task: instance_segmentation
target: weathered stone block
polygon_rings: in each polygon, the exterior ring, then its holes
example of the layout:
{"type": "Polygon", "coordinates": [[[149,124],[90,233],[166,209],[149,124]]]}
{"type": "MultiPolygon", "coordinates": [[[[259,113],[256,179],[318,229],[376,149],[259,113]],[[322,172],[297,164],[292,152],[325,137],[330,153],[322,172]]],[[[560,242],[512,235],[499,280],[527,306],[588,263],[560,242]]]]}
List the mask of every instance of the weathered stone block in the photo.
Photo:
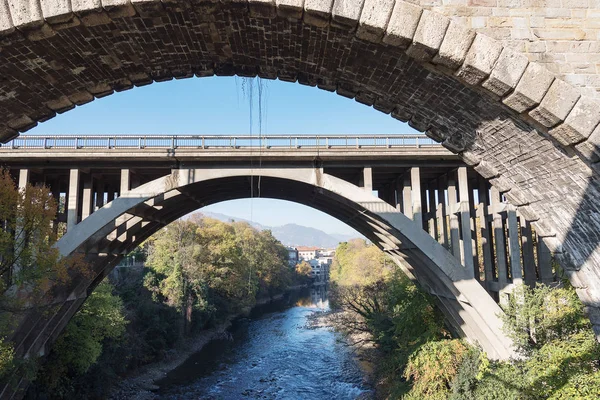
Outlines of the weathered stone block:
{"type": "Polygon", "coordinates": [[[539,106],[529,113],[532,118],[544,126],[550,128],[555,126],[564,120],[572,109],[581,95],[579,91],[575,88],[562,80],[556,79],[548,90],[539,106]]]}
{"type": "Polygon", "coordinates": [[[381,41],[392,12],[394,4],[394,0],[365,0],[365,2],[360,16],[359,25],[357,32],[357,37],[372,42],[377,43],[381,41]]]}
{"type": "Polygon", "coordinates": [[[69,101],[78,106],[86,104],[94,100],[94,96],[88,92],[84,91],[82,91],[73,94],[68,97],[69,101]]]}
{"type": "Polygon", "coordinates": [[[332,11],[332,25],[335,26],[344,28],[355,29],[358,23],[363,5],[364,0],[334,0],[332,11]]]}
{"type": "Polygon", "coordinates": [[[15,29],[11,18],[11,14],[9,5],[8,0],[0,0],[0,36],[6,35],[12,33],[15,29]]]}
{"type": "Polygon", "coordinates": [[[382,41],[387,44],[405,49],[409,46],[412,41],[422,13],[422,8],[404,1],[396,1],[382,41]]]}
{"type": "Polygon", "coordinates": [[[70,21],[74,18],[74,14],[72,13],[71,2],[68,0],[41,0],[41,5],[42,11],[44,18],[47,22],[51,24],[60,23],[64,23],[70,21]]]}
{"type": "Polygon", "coordinates": [[[519,113],[525,112],[539,104],[542,100],[545,94],[550,87],[555,78],[546,68],[539,64],[535,63],[529,63],[514,92],[504,99],[503,103],[519,113]]]}
{"type": "Polygon", "coordinates": [[[276,17],[277,13],[276,7],[275,0],[248,0],[249,11],[251,16],[256,17],[272,18],[276,17]]]}
{"type": "Polygon", "coordinates": [[[5,143],[19,136],[19,132],[9,127],[4,125],[0,125],[0,143],[5,143]]]}
{"type": "Polygon", "coordinates": [[[476,85],[482,82],[485,78],[489,76],[494,66],[502,51],[502,47],[501,43],[487,36],[481,34],[477,34],[468,52],[462,67],[456,72],[456,76],[460,79],[471,85],[476,85]]]}
{"type": "Polygon", "coordinates": [[[600,104],[596,101],[588,97],[581,97],[577,102],[563,123],[550,131],[550,134],[560,142],[566,145],[574,144],[582,141],[588,138],[600,122],[600,104]]]}
{"type": "Polygon", "coordinates": [[[333,0],[305,0],[304,7],[304,12],[303,19],[307,24],[319,27],[324,27],[328,25],[331,15],[333,4],[333,0]]]}
{"type": "Polygon", "coordinates": [[[431,61],[438,51],[441,45],[450,22],[449,18],[437,13],[426,10],[424,10],[414,35],[412,43],[406,51],[409,56],[421,61],[431,61]]]}
{"type": "Polygon", "coordinates": [[[529,62],[527,57],[508,48],[504,48],[493,69],[488,79],[483,82],[482,86],[497,96],[503,97],[517,86],[518,83],[526,69],[529,62]]]}
{"type": "Polygon", "coordinates": [[[303,14],[304,8],[303,9],[304,4],[303,0],[276,0],[277,14],[282,17],[289,18],[297,19],[301,19],[303,14]]]}
{"type": "Polygon", "coordinates": [[[12,129],[19,131],[25,131],[37,125],[37,122],[32,120],[29,116],[25,115],[15,118],[11,119],[13,120],[8,121],[7,125],[12,129]]]}
{"type": "Polygon", "coordinates": [[[594,130],[588,138],[584,141],[576,145],[575,148],[579,155],[581,157],[589,162],[596,163],[600,161],[600,124],[594,130]]]}
{"type": "Polygon", "coordinates": [[[130,0],[102,0],[102,5],[105,11],[107,11],[110,17],[115,18],[129,17],[136,14],[135,10],[130,0]]]}
{"type": "Polygon", "coordinates": [[[490,179],[499,176],[499,173],[496,168],[494,168],[492,164],[486,160],[482,160],[479,164],[474,167],[475,171],[476,171],[483,177],[487,179],[490,179]]]}
{"type": "Polygon", "coordinates": [[[433,59],[433,62],[437,64],[443,65],[453,70],[458,69],[464,61],[467,53],[475,37],[475,31],[466,28],[461,24],[455,21],[451,21],[446,32],[438,53],[433,59]]]}
{"type": "Polygon", "coordinates": [[[10,17],[15,27],[19,29],[26,29],[34,27],[41,26],[44,22],[41,6],[39,0],[8,0],[8,5],[10,9],[10,17]]]}

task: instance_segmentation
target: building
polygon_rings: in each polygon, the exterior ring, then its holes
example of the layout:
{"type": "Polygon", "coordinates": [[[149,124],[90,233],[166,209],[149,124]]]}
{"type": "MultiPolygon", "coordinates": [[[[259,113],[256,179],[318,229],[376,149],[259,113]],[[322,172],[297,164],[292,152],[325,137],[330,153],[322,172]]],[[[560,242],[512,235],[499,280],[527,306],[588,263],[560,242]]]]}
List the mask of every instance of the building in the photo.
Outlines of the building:
{"type": "Polygon", "coordinates": [[[317,258],[318,253],[321,249],[317,247],[313,247],[299,246],[297,249],[299,257],[299,259],[307,261],[317,258]]]}
{"type": "Polygon", "coordinates": [[[295,267],[297,263],[298,265],[299,259],[299,254],[297,249],[293,247],[287,247],[288,253],[288,260],[290,267],[295,267]]]}

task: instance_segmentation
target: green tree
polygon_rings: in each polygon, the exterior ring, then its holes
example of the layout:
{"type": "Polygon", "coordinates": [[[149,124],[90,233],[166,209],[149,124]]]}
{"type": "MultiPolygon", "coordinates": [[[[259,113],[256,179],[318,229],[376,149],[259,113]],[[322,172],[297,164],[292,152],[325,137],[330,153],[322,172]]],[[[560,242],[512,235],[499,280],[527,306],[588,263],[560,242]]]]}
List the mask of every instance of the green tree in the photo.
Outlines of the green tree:
{"type": "Polygon", "coordinates": [[[39,383],[52,392],[55,398],[72,398],[74,389],[71,384],[74,377],[84,374],[97,360],[102,352],[104,341],[108,339],[116,339],[125,332],[126,320],[123,314],[123,307],[121,299],[112,293],[113,287],[106,281],[102,281],[71,320],[60,337],[53,346],[52,351],[39,373],[39,383]]]}

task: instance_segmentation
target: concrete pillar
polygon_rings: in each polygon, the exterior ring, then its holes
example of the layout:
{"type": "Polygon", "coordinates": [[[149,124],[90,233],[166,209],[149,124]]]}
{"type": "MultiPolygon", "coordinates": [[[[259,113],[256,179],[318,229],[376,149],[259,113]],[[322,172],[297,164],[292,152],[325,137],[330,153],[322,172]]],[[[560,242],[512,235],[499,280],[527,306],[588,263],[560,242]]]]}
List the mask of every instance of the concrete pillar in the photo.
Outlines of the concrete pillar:
{"type": "Polygon", "coordinates": [[[448,177],[448,205],[450,216],[450,244],[452,253],[457,259],[461,260],[461,251],[460,240],[459,223],[457,214],[458,210],[457,193],[456,181],[454,177],[448,177]]]}
{"type": "Polygon", "coordinates": [[[466,268],[467,272],[470,277],[479,276],[479,273],[475,271],[474,254],[472,240],[470,204],[470,196],[468,182],[467,167],[459,167],[458,170],[459,195],[460,201],[460,220],[463,242],[463,256],[462,263],[466,268]]]}
{"type": "Polygon", "coordinates": [[[107,185],[106,189],[107,193],[107,203],[109,203],[113,201],[115,197],[115,190],[111,185],[107,185]]]}
{"type": "Polygon", "coordinates": [[[79,183],[80,173],[79,169],[71,169],[69,176],[69,182],[67,208],[67,231],[74,227],[78,222],[79,189],[79,183]]]}
{"type": "Polygon", "coordinates": [[[86,219],[93,211],[93,179],[91,174],[85,174],[83,181],[83,188],[82,207],[81,211],[82,215],[82,220],[86,219]]]}
{"type": "Polygon", "coordinates": [[[29,182],[30,178],[30,170],[28,169],[20,169],[19,171],[19,175],[18,188],[20,191],[24,190],[29,182]]]}
{"type": "Polygon", "coordinates": [[[404,207],[403,202],[403,195],[404,185],[402,177],[400,177],[396,180],[395,185],[396,185],[397,201],[396,207],[397,211],[402,212],[404,207]]]}
{"type": "Polygon", "coordinates": [[[122,169],[121,171],[119,196],[120,196],[127,192],[131,189],[131,173],[129,169],[122,169]]]}
{"type": "Polygon", "coordinates": [[[538,268],[541,282],[547,284],[554,282],[554,272],[552,269],[552,254],[549,248],[545,242],[543,238],[538,236],[537,239],[538,249],[537,247],[538,263],[538,268]]]}
{"type": "Polygon", "coordinates": [[[422,227],[423,222],[422,211],[422,195],[421,191],[420,168],[418,167],[414,167],[410,169],[411,177],[412,198],[413,210],[413,220],[416,222],[422,227]]]}
{"type": "Polygon", "coordinates": [[[479,220],[480,228],[479,226],[482,242],[482,251],[484,267],[485,285],[489,293],[491,291],[491,287],[494,280],[492,245],[493,245],[488,215],[489,198],[488,193],[488,186],[487,182],[484,178],[480,177],[479,182],[479,187],[478,191],[479,197],[479,204],[477,208],[477,216],[479,220]]]}
{"type": "Polygon", "coordinates": [[[373,191],[373,181],[372,168],[370,167],[364,167],[363,170],[363,186],[364,190],[370,193],[373,191]]]}
{"type": "Polygon", "coordinates": [[[411,184],[411,180],[410,176],[406,175],[404,177],[402,197],[403,195],[403,212],[409,219],[413,219],[412,193],[411,184]]]}
{"type": "Polygon", "coordinates": [[[521,266],[521,251],[520,246],[518,222],[516,208],[513,206],[509,206],[507,213],[507,218],[509,237],[510,264],[512,281],[514,285],[519,285],[523,283],[523,276],[521,266]]]}
{"type": "Polygon", "coordinates": [[[523,258],[524,281],[528,286],[533,287],[535,286],[537,279],[535,260],[533,246],[533,237],[530,223],[522,216],[519,216],[521,229],[521,247],[523,258]]]}
{"type": "Polygon", "coordinates": [[[440,241],[440,236],[438,232],[437,205],[436,198],[435,182],[433,182],[428,185],[428,223],[429,231],[431,235],[436,241],[440,241]]]}
{"type": "Polygon", "coordinates": [[[503,219],[499,209],[502,207],[499,190],[492,186],[491,191],[491,200],[494,235],[496,254],[496,263],[498,279],[499,297],[501,304],[505,304],[507,300],[506,292],[508,283],[507,261],[506,254],[506,249],[503,219]]]}
{"type": "Polygon", "coordinates": [[[445,191],[447,187],[447,178],[439,178],[438,181],[438,227],[441,234],[440,238],[440,242],[447,250],[449,247],[448,233],[447,212],[447,207],[446,202],[445,191]]]}

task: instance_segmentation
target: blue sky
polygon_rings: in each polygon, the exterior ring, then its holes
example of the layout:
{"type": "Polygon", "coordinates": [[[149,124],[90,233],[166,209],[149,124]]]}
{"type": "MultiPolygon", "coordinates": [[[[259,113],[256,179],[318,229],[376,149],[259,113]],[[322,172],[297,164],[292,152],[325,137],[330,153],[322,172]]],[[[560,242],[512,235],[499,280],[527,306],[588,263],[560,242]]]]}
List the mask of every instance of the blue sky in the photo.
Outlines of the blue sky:
{"type": "MultiPolygon", "coordinates": [[[[261,81],[261,117],[259,120],[258,81],[231,77],[214,77],[209,78],[177,80],[154,84],[105,97],[56,117],[30,130],[28,134],[249,134],[251,114],[253,133],[274,134],[321,134],[416,133],[409,126],[371,108],[335,94],[310,87],[278,81],[261,81]],[[252,92],[252,114],[250,110],[250,92],[252,92]]],[[[350,227],[316,210],[294,203],[265,199],[244,199],[216,204],[204,209],[250,220],[266,225],[275,226],[291,223],[314,227],[329,233],[355,233],[350,227]]]]}

